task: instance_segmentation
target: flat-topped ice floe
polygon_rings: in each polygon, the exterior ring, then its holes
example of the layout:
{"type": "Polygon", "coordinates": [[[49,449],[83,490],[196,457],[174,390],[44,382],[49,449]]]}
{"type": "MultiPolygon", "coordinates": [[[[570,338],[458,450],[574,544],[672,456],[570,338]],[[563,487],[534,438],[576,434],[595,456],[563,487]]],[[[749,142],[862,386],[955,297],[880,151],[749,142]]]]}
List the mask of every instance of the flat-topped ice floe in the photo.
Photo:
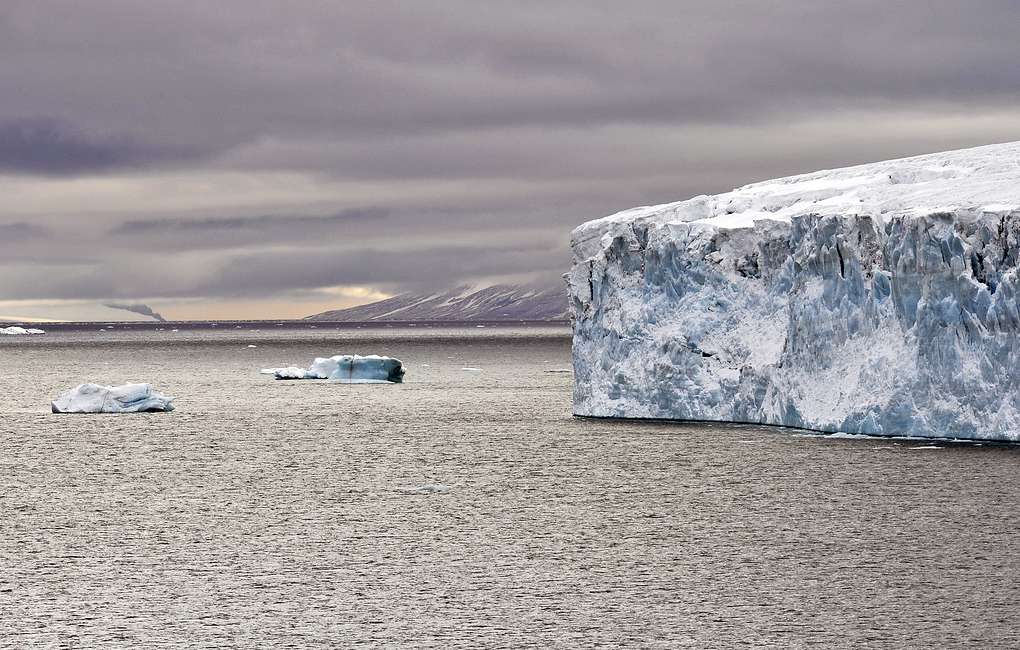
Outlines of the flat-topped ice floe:
{"type": "Polygon", "coordinates": [[[51,403],[52,413],[125,413],[173,411],[172,402],[174,398],[165,396],[153,390],[150,384],[128,384],[120,386],[104,386],[92,383],[86,383],[64,393],[51,403]]]}
{"type": "Polygon", "coordinates": [[[574,320],[575,415],[747,422],[866,434],[1020,440],[1020,143],[1010,143],[826,171],[749,185],[727,193],[627,211],[584,224],[572,233],[574,264],[567,277],[574,320]]]}
{"type": "Polygon", "coordinates": [[[0,327],[0,335],[40,335],[45,334],[45,331],[41,329],[31,328],[23,328],[19,326],[12,326],[8,327],[0,327]]]}
{"type": "Polygon", "coordinates": [[[337,355],[329,358],[316,358],[307,370],[295,367],[261,369],[261,373],[273,375],[280,380],[323,379],[343,383],[402,383],[405,372],[402,362],[398,359],[374,355],[361,356],[357,355],[337,355]]]}

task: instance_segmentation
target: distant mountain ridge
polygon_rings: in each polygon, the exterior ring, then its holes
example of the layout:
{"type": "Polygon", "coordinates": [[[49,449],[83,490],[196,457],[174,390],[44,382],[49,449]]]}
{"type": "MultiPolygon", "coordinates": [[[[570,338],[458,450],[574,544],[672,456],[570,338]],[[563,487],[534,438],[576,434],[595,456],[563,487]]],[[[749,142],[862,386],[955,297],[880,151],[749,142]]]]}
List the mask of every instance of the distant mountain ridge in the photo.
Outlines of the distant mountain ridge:
{"type": "Polygon", "coordinates": [[[494,285],[483,289],[461,286],[445,292],[421,294],[405,293],[377,302],[350,308],[330,311],[309,316],[304,320],[335,321],[490,321],[513,320],[555,321],[568,319],[566,289],[558,287],[519,285],[494,285]]]}

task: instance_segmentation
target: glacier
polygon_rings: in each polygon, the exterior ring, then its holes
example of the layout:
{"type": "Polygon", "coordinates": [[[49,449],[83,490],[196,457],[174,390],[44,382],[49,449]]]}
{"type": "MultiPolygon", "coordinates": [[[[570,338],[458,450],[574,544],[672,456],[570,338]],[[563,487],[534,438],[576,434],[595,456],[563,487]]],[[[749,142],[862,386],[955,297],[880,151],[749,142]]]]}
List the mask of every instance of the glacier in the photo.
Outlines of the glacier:
{"type": "Polygon", "coordinates": [[[751,184],[723,194],[633,209],[580,225],[571,235],[573,266],[566,276],[573,327],[574,413],[580,416],[742,422],[857,434],[1020,441],[1020,143],[1008,143],[817,172],[751,184]]]}
{"type": "Polygon", "coordinates": [[[260,370],[261,374],[274,375],[277,380],[325,379],[342,383],[401,383],[406,372],[401,361],[390,357],[374,355],[337,355],[330,357],[316,357],[307,370],[297,367],[268,368],[260,370]]]}
{"type": "Polygon", "coordinates": [[[93,383],[86,383],[64,393],[51,403],[52,413],[123,413],[169,411],[174,409],[172,402],[174,398],[165,396],[153,390],[150,384],[127,384],[120,386],[104,386],[93,383]]]}

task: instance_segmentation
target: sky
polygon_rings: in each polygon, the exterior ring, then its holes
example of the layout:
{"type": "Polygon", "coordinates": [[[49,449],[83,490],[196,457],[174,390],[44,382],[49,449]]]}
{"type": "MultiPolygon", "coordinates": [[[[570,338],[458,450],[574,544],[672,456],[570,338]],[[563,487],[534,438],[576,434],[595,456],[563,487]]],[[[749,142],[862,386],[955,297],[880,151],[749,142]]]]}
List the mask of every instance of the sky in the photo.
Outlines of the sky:
{"type": "Polygon", "coordinates": [[[569,232],[576,224],[633,206],[668,202],[788,174],[1020,138],[1020,4],[1014,0],[795,1],[575,0],[462,1],[174,0],[4,0],[0,5],[0,318],[111,320],[133,316],[102,305],[143,302],[170,319],[300,317],[409,291],[501,282],[557,282],[569,264],[569,232]]]}

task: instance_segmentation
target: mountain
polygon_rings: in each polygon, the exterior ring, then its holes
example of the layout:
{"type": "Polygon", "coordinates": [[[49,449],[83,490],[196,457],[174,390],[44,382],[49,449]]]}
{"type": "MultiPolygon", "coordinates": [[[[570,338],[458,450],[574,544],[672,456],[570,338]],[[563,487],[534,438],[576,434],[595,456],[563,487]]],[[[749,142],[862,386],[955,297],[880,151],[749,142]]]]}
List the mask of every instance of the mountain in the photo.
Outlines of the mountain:
{"type": "Polygon", "coordinates": [[[431,320],[452,321],[480,321],[525,320],[552,321],[568,319],[566,293],[564,288],[532,285],[496,285],[481,289],[463,286],[442,293],[404,293],[385,300],[351,308],[325,312],[307,317],[306,320],[337,321],[421,321],[431,320]]]}

